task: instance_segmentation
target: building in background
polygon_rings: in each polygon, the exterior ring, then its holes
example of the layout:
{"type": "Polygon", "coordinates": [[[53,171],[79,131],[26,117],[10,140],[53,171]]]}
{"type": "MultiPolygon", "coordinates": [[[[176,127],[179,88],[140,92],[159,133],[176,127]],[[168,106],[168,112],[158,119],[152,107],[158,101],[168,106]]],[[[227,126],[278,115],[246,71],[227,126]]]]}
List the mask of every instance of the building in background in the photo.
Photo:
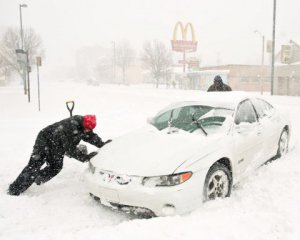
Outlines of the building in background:
{"type": "Polygon", "coordinates": [[[275,60],[277,64],[276,64],[275,68],[274,89],[274,94],[279,95],[300,96],[300,45],[292,40],[290,40],[288,44],[281,46],[281,50],[279,52],[276,56],[275,60]]]}
{"type": "Polygon", "coordinates": [[[277,95],[298,96],[300,96],[300,61],[295,63],[287,65],[277,65],[275,68],[274,89],[274,94],[277,95]]]}
{"type": "Polygon", "coordinates": [[[97,85],[100,83],[107,83],[112,81],[112,58],[111,56],[112,54],[110,49],[99,46],[84,46],[77,50],[76,55],[76,64],[77,74],[79,81],[86,82],[92,85],[97,85]]]}
{"type": "MultiPolygon", "coordinates": [[[[271,67],[268,65],[250,65],[228,64],[230,65],[211,66],[194,69],[190,69],[185,73],[175,71],[175,80],[180,88],[185,89],[197,89],[206,91],[213,82],[214,77],[219,74],[222,78],[224,83],[230,85],[233,90],[240,91],[271,92],[271,67]]],[[[300,45],[291,40],[288,44],[282,46],[280,51],[276,54],[275,61],[273,92],[276,95],[281,95],[300,96],[300,45]]]]}
{"type": "Polygon", "coordinates": [[[199,70],[188,72],[185,77],[185,82],[189,82],[180,84],[183,85],[188,85],[192,89],[197,89],[201,90],[206,91],[211,84],[213,84],[213,80],[216,75],[220,75],[222,78],[224,83],[230,85],[233,90],[242,91],[258,91],[260,92],[269,91],[270,87],[270,66],[252,65],[223,65],[219,66],[202,67],[199,70]]]}
{"type": "MultiPolygon", "coordinates": [[[[215,66],[200,68],[201,70],[189,72],[185,74],[179,73],[175,77],[179,83],[180,88],[187,89],[197,89],[206,91],[213,82],[214,76],[219,75],[222,77],[224,83],[230,85],[233,90],[241,91],[270,92],[271,88],[271,79],[270,75],[271,71],[271,66],[251,65],[226,65],[222,66],[215,66]]],[[[275,66],[273,93],[277,95],[300,96],[300,61],[292,64],[283,64],[277,63],[275,66]]]]}

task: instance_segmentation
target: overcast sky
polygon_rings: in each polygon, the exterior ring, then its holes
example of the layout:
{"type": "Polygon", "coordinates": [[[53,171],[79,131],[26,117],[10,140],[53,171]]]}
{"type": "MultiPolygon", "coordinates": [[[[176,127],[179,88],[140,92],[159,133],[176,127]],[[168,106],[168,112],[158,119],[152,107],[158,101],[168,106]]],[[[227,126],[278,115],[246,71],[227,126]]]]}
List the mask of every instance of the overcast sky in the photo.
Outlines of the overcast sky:
{"type": "MultiPolygon", "coordinates": [[[[33,27],[42,37],[47,59],[48,65],[73,65],[75,52],[80,46],[88,46],[99,45],[112,49],[112,41],[119,42],[126,38],[140,51],[144,41],[157,39],[164,42],[170,47],[170,41],[172,37],[174,25],[178,21],[191,22],[194,26],[198,43],[198,55],[202,60],[202,65],[215,65],[218,61],[222,64],[260,64],[261,56],[262,38],[253,31],[258,30],[270,40],[272,35],[273,0],[149,0],[43,0],[27,0],[22,1],[12,0],[0,0],[0,29],[9,26],[20,27],[19,12],[19,3],[25,3],[29,6],[23,9],[23,27],[33,27]]],[[[277,0],[276,43],[277,50],[291,39],[300,43],[300,0],[277,0]]]]}

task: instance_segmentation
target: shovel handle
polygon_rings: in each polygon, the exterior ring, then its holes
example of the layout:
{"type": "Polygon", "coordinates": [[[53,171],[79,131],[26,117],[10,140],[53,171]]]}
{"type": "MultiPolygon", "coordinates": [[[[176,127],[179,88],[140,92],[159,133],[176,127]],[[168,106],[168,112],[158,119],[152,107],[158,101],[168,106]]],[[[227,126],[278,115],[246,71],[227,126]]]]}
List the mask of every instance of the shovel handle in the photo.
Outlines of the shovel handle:
{"type": "Polygon", "coordinates": [[[66,104],[67,108],[70,113],[70,117],[72,117],[72,114],[74,107],[75,104],[74,101],[67,101],[66,104]]]}

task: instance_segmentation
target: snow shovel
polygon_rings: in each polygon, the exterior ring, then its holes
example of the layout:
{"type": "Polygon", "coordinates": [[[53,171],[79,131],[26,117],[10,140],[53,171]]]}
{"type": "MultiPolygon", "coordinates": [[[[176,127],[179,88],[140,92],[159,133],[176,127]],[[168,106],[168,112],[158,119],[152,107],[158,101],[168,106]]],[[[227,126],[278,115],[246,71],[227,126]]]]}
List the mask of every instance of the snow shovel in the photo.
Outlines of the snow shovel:
{"type": "Polygon", "coordinates": [[[70,117],[72,117],[72,114],[74,107],[75,104],[74,101],[67,101],[66,104],[67,108],[70,113],[70,117]]]}
{"type": "MultiPolygon", "coordinates": [[[[72,113],[75,105],[74,101],[67,101],[66,104],[67,108],[70,113],[70,117],[72,117],[72,113]]],[[[84,155],[88,154],[87,146],[83,144],[79,144],[76,148],[83,154],[86,154],[84,155]]]]}

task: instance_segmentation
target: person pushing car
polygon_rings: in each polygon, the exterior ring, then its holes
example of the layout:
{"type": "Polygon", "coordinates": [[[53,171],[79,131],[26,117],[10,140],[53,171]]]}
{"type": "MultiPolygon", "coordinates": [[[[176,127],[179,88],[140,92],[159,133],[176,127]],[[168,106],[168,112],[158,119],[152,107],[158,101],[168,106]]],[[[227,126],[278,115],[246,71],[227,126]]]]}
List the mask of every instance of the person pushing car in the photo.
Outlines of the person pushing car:
{"type": "Polygon", "coordinates": [[[96,127],[96,115],[86,115],[84,116],[76,115],[48,126],[40,131],[35,142],[29,162],[14,182],[9,187],[8,194],[13,195],[19,195],[30,187],[34,182],[38,185],[42,184],[48,181],[58,174],[63,169],[63,161],[64,155],[74,158],[82,162],[87,162],[98,153],[96,152],[91,152],[88,155],[86,149],[81,149],[78,145],[82,139],[83,140],[99,148],[112,141],[110,139],[105,142],[92,130],[96,127]],[[43,167],[45,163],[47,166],[43,167]]]}

